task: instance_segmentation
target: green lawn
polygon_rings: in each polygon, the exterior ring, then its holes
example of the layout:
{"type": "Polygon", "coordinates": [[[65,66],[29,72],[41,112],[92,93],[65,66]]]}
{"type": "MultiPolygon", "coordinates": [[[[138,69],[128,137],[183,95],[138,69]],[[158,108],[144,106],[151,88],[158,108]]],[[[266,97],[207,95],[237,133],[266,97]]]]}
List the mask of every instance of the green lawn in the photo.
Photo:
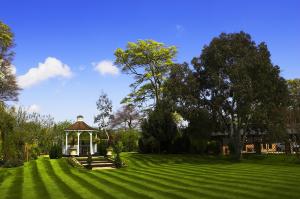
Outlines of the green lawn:
{"type": "Polygon", "coordinates": [[[270,162],[264,160],[258,161],[252,160],[241,163],[230,163],[229,161],[221,160],[216,161],[212,159],[189,155],[147,155],[133,154],[122,154],[129,167],[116,170],[104,170],[92,171],[80,170],[70,167],[64,159],[56,160],[51,160],[43,156],[37,160],[26,163],[24,167],[8,169],[0,169],[0,199],[11,198],[27,198],[31,199],[38,198],[52,198],[56,199],[65,198],[140,198],[229,198],[281,198],[300,198],[300,165],[291,163],[283,164],[270,164],[270,162]]]}

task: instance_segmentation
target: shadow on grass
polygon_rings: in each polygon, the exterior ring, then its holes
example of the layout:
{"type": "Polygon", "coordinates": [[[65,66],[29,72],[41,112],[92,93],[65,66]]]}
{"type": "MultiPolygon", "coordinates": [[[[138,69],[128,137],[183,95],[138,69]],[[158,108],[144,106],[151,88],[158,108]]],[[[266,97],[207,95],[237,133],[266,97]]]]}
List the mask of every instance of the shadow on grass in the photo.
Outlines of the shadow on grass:
{"type": "Polygon", "coordinates": [[[78,199],[83,198],[80,195],[75,192],[59,178],[53,169],[52,165],[50,164],[50,160],[45,158],[42,161],[42,162],[46,169],[48,173],[48,174],[52,179],[58,186],[62,191],[66,198],[75,199],[75,198],[78,199]]]}
{"type": "Polygon", "coordinates": [[[11,185],[9,188],[7,196],[7,199],[11,199],[22,198],[23,179],[24,171],[23,167],[18,167],[20,168],[16,168],[16,170],[14,174],[15,175],[11,185]]]}

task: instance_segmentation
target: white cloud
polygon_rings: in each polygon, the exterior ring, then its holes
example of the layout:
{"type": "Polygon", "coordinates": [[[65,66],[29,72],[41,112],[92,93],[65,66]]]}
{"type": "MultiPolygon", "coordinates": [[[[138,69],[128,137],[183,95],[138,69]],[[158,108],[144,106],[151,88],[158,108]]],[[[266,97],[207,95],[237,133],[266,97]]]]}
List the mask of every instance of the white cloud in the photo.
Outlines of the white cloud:
{"type": "Polygon", "coordinates": [[[114,65],[112,61],[108,60],[104,60],[97,63],[92,63],[93,67],[94,65],[94,70],[98,71],[101,75],[107,75],[105,74],[112,75],[118,75],[119,73],[119,69],[114,65]]]}
{"type": "Polygon", "coordinates": [[[49,57],[43,62],[45,63],[39,63],[37,67],[31,68],[26,74],[19,76],[18,77],[18,83],[21,88],[27,88],[37,84],[50,78],[59,77],[63,77],[68,78],[72,76],[72,73],[70,67],[59,60],[53,57],[49,57]]]}
{"type": "Polygon", "coordinates": [[[27,109],[27,111],[30,113],[39,113],[40,111],[40,107],[38,105],[34,104],[30,105],[27,109]]]}

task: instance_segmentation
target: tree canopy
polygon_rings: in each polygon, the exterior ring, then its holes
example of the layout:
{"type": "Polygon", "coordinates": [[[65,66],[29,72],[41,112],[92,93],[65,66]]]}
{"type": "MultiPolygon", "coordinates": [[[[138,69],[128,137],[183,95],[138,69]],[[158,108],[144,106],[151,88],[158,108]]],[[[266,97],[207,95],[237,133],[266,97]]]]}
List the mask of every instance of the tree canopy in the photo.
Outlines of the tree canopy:
{"type": "Polygon", "coordinates": [[[276,137],[285,130],[284,117],[282,113],[286,106],[288,95],[285,79],[280,76],[280,71],[279,66],[273,65],[270,58],[270,53],[265,43],[256,44],[252,39],[250,35],[243,32],[238,33],[228,34],[223,33],[218,37],[214,38],[209,45],[204,47],[200,56],[193,59],[192,63],[201,82],[200,86],[202,90],[200,97],[203,99],[206,106],[211,112],[215,122],[219,124],[219,129],[214,130],[219,131],[228,132],[234,141],[238,157],[241,153],[241,134],[244,137],[252,130],[276,134],[276,137]]]}
{"type": "Polygon", "coordinates": [[[19,90],[20,90],[17,84],[15,76],[13,73],[12,65],[12,61],[14,56],[14,51],[13,53],[12,49],[14,46],[14,35],[9,27],[5,24],[0,21],[0,101],[16,101],[18,98],[19,90]]]}
{"type": "Polygon", "coordinates": [[[141,103],[146,102],[150,99],[153,99],[155,104],[157,104],[161,101],[163,92],[163,88],[164,82],[169,72],[174,60],[177,51],[175,46],[166,46],[165,44],[157,42],[153,40],[139,40],[135,43],[133,42],[129,42],[125,50],[119,48],[115,51],[115,55],[116,59],[115,62],[121,69],[124,73],[134,76],[135,82],[130,85],[132,91],[126,99],[131,101],[135,103],[141,103]]]}

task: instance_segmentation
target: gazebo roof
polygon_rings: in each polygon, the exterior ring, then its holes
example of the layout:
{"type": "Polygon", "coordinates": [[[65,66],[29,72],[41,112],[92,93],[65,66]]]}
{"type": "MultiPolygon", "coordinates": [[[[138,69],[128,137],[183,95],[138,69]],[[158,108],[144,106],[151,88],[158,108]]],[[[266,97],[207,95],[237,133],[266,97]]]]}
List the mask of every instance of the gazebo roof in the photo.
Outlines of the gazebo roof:
{"type": "Polygon", "coordinates": [[[82,116],[78,116],[77,119],[77,121],[73,124],[64,130],[67,131],[97,131],[96,129],[91,127],[88,125],[83,121],[83,117],[82,116]]]}

